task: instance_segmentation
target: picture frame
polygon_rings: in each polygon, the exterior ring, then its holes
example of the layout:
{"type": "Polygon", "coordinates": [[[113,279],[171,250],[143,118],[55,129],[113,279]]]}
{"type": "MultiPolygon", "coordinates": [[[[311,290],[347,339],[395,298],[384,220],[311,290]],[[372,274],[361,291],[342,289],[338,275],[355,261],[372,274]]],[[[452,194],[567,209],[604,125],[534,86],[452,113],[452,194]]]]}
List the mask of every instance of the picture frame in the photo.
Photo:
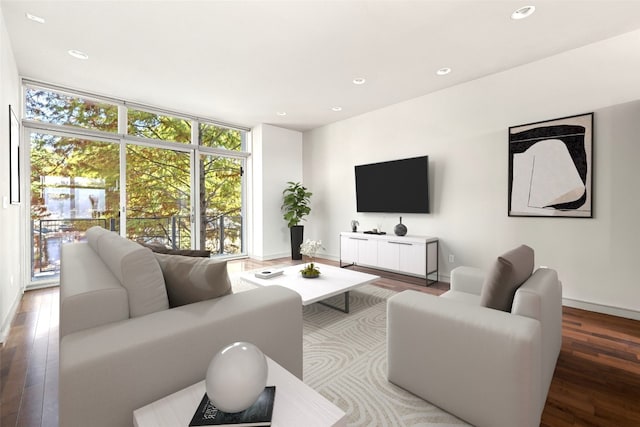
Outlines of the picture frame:
{"type": "Polygon", "coordinates": [[[593,218],[593,128],[594,112],[509,127],[508,140],[509,169],[508,174],[508,217],[548,217],[593,218]]]}
{"type": "Polygon", "coordinates": [[[11,105],[9,105],[9,147],[10,151],[9,156],[10,168],[10,204],[20,204],[21,200],[21,170],[20,123],[16,114],[11,105]]]}

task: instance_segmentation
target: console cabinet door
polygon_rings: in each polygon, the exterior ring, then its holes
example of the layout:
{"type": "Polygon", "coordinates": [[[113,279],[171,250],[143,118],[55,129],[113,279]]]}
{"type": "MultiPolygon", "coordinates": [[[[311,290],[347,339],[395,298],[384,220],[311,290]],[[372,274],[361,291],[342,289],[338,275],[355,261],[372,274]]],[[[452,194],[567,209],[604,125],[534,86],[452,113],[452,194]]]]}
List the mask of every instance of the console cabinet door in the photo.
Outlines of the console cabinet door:
{"type": "Polygon", "coordinates": [[[358,241],[358,263],[362,265],[374,266],[374,267],[378,265],[378,242],[375,240],[363,239],[358,241]]]}
{"type": "Polygon", "coordinates": [[[345,236],[341,236],[341,247],[340,258],[341,262],[350,263],[358,263],[358,240],[345,236]]]}
{"type": "Polygon", "coordinates": [[[378,266],[381,268],[393,270],[400,270],[400,265],[399,261],[400,257],[400,245],[396,243],[389,241],[382,240],[378,242],[378,266]]]}
{"type": "Polygon", "coordinates": [[[399,260],[399,270],[404,272],[424,276],[426,271],[426,244],[414,243],[409,244],[398,244],[400,253],[399,260]]]}

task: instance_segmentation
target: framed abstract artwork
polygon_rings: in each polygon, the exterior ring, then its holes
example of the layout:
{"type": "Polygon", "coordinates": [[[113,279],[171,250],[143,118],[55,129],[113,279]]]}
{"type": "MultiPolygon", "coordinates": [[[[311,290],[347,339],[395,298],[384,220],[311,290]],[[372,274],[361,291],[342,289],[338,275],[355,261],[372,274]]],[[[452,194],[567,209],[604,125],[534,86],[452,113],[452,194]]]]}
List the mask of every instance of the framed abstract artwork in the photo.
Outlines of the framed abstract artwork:
{"type": "Polygon", "coordinates": [[[593,113],[579,115],[510,127],[509,131],[508,216],[593,218],[593,186],[593,113]]]}
{"type": "Polygon", "coordinates": [[[20,204],[20,178],[21,174],[20,167],[20,123],[15,113],[9,104],[9,145],[10,151],[9,155],[10,185],[10,202],[13,204],[20,204]]]}

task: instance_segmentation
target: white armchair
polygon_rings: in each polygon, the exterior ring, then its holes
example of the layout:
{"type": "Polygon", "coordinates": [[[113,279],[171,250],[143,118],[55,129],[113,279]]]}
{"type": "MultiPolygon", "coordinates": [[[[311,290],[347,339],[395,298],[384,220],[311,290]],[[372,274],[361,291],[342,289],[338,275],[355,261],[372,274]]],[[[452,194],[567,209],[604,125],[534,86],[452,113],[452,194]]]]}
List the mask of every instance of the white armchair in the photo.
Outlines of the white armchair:
{"type": "Polygon", "coordinates": [[[561,346],[562,293],[556,272],[551,269],[537,269],[515,292],[511,313],[481,306],[480,302],[485,273],[475,268],[459,267],[451,272],[451,290],[438,297],[414,291],[403,291],[388,300],[388,380],[477,427],[538,427],[561,346]]]}

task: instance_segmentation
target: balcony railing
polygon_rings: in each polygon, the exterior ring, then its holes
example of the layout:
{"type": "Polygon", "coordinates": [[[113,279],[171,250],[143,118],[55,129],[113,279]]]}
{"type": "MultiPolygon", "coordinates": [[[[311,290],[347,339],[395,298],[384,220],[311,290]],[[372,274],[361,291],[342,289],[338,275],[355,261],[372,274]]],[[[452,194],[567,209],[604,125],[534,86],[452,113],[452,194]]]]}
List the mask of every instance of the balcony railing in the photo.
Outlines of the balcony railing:
{"type": "MultiPolygon", "coordinates": [[[[60,251],[62,244],[77,241],[86,241],[85,234],[87,229],[97,225],[113,231],[119,232],[119,220],[115,218],[89,218],[85,219],[69,218],[61,219],[38,219],[32,221],[32,277],[37,280],[56,277],[59,273],[60,263],[60,251]]],[[[169,216],[171,217],[127,218],[127,236],[132,240],[148,243],[160,243],[175,249],[187,249],[191,247],[191,225],[189,217],[181,216],[169,216]]],[[[244,249],[242,242],[242,217],[238,215],[221,215],[208,218],[205,226],[204,243],[203,247],[211,251],[216,256],[242,253],[244,249]]]]}

